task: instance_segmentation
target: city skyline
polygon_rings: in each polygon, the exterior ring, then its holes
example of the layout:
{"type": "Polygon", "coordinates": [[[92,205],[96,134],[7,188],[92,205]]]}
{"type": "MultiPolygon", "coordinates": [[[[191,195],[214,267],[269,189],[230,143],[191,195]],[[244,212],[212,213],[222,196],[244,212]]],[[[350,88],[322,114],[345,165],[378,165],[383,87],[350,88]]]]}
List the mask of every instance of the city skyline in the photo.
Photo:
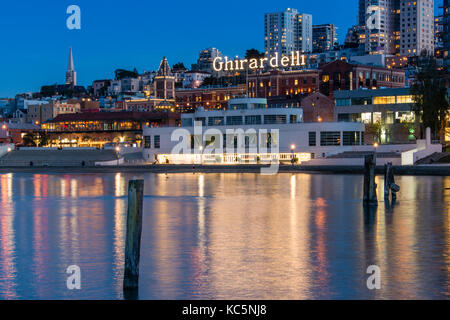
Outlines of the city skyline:
{"type": "MultiPolygon", "coordinates": [[[[245,21],[238,24],[227,24],[226,19],[231,13],[218,6],[215,15],[207,15],[215,9],[208,6],[196,6],[195,10],[186,4],[179,4],[173,18],[174,24],[159,15],[150,14],[156,10],[168,10],[162,5],[154,5],[131,2],[124,6],[117,2],[112,5],[108,2],[89,3],[88,1],[81,0],[77,2],[81,9],[81,30],[68,30],[66,26],[66,9],[71,3],[65,0],[56,5],[42,0],[39,7],[26,2],[3,4],[4,8],[0,13],[0,27],[8,32],[3,36],[6,50],[0,50],[0,61],[5,61],[0,66],[0,98],[13,97],[16,93],[38,91],[41,86],[64,82],[64,73],[67,68],[67,51],[72,46],[80,85],[87,86],[97,79],[112,78],[115,68],[131,69],[136,67],[140,72],[157,69],[162,56],[167,56],[169,63],[184,62],[187,67],[196,61],[199,51],[209,47],[216,47],[227,55],[244,55],[246,49],[255,48],[264,52],[264,13],[282,11],[289,7],[295,8],[301,12],[313,14],[313,24],[332,23],[338,27],[339,41],[342,43],[348,28],[357,23],[358,1],[354,0],[346,11],[338,16],[334,16],[333,10],[322,11],[326,3],[333,5],[333,1],[326,0],[320,4],[300,3],[284,1],[273,4],[267,1],[261,2],[257,8],[250,9],[251,5],[239,4],[241,10],[233,11],[234,21],[245,21]],[[23,19],[14,19],[7,12],[21,12],[23,19]],[[44,14],[48,17],[53,15],[55,19],[43,19],[35,18],[44,14]],[[196,28],[185,27],[191,24],[196,28]]],[[[233,1],[228,8],[236,7],[233,1]]]]}

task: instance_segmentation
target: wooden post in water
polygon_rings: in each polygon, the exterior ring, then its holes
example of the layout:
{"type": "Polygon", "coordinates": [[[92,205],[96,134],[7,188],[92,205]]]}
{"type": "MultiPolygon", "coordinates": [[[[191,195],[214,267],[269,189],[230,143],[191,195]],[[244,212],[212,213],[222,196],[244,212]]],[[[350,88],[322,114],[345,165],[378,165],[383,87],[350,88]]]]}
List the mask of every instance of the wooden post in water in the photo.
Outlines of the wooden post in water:
{"type": "Polygon", "coordinates": [[[375,178],[376,158],[375,154],[365,155],[364,174],[364,196],[363,200],[365,206],[378,206],[377,193],[377,186],[375,182],[375,178]]]}
{"type": "Polygon", "coordinates": [[[392,200],[396,200],[396,193],[400,191],[400,186],[398,186],[395,182],[394,169],[393,171],[392,163],[389,163],[385,165],[385,180],[384,184],[385,194],[385,200],[389,200],[389,193],[392,192],[392,200]]]}
{"type": "Polygon", "coordinates": [[[392,163],[386,163],[384,169],[384,196],[385,200],[389,200],[390,190],[389,176],[392,169],[392,163]]]}
{"type": "Polygon", "coordinates": [[[140,250],[142,227],[143,201],[144,180],[129,180],[128,199],[127,226],[126,236],[125,259],[125,266],[123,286],[124,291],[131,290],[138,290],[140,250]]]}

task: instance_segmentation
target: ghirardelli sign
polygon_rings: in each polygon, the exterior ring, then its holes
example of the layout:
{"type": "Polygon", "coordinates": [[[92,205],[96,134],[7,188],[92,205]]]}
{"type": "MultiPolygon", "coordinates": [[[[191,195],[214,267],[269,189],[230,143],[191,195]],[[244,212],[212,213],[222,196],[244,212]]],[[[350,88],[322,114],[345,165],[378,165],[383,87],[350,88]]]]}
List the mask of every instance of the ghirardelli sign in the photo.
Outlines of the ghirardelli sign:
{"type": "Polygon", "coordinates": [[[299,51],[294,51],[288,56],[281,56],[277,53],[270,57],[247,59],[235,59],[231,60],[226,57],[225,58],[219,57],[215,58],[213,62],[213,68],[215,72],[224,71],[239,71],[246,70],[247,68],[251,70],[264,69],[267,64],[272,68],[277,68],[298,67],[306,65],[306,56],[299,53],[299,51]]]}

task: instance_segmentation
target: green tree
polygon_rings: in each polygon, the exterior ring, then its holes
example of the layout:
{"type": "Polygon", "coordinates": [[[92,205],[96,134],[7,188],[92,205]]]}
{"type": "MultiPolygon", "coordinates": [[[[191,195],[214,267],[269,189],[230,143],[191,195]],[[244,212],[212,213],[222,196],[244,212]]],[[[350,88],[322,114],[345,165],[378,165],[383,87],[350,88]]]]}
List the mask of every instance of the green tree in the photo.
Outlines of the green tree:
{"type": "Polygon", "coordinates": [[[23,145],[26,147],[36,147],[35,138],[34,134],[30,133],[26,133],[23,137],[23,145]]]}
{"type": "Polygon", "coordinates": [[[264,56],[266,55],[262,52],[259,52],[259,50],[253,48],[251,49],[246,50],[246,54],[245,57],[247,60],[254,59],[258,59],[266,57],[264,56]]]}
{"type": "Polygon", "coordinates": [[[382,130],[383,125],[381,121],[379,119],[377,122],[366,125],[366,134],[373,137],[373,141],[381,144],[381,140],[382,130]]]}
{"type": "Polygon", "coordinates": [[[116,80],[120,80],[126,78],[137,78],[139,74],[138,73],[135,67],[133,71],[130,71],[122,69],[117,69],[115,72],[115,78],[116,80]]]}
{"type": "Polygon", "coordinates": [[[175,71],[182,71],[186,70],[186,67],[185,67],[183,62],[179,62],[174,65],[173,66],[172,70],[175,71]]]}
{"type": "Polygon", "coordinates": [[[49,137],[47,133],[45,132],[40,132],[38,137],[39,145],[40,147],[44,147],[48,145],[49,143],[49,137]]]}
{"type": "Polygon", "coordinates": [[[444,133],[446,121],[448,114],[449,104],[447,98],[447,89],[445,83],[445,71],[437,65],[436,59],[425,52],[422,52],[418,59],[417,68],[415,76],[415,81],[410,90],[414,98],[415,103],[413,107],[417,117],[420,117],[422,121],[421,136],[423,139],[423,132],[428,126],[431,130],[433,140],[444,139],[445,135],[444,133]]]}

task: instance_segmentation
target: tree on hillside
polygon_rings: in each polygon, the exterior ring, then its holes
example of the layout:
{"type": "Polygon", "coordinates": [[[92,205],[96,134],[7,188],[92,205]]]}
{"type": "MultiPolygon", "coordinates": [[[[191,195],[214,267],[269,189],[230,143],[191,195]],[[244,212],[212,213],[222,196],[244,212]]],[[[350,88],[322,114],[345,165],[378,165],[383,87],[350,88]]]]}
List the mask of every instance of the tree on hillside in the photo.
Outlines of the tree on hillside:
{"type": "Polygon", "coordinates": [[[176,71],[182,71],[187,70],[186,67],[185,67],[183,62],[179,62],[174,65],[173,66],[172,70],[175,72],[176,71]]]}
{"type": "Polygon", "coordinates": [[[120,80],[126,78],[137,78],[139,74],[138,73],[136,68],[135,67],[133,71],[123,70],[125,69],[119,69],[115,70],[115,78],[116,80],[120,80]]]}
{"type": "Polygon", "coordinates": [[[266,55],[262,52],[259,52],[259,50],[253,48],[251,49],[246,50],[246,54],[245,57],[247,60],[254,59],[258,59],[266,57],[264,56],[266,55]]]}
{"type": "Polygon", "coordinates": [[[447,89],[445,83],[445,71],[437,65],[436,59],[432,56],[429,56],[426,52],[422,52],[418,60],[414,83],[410,91],[414,98],[415,103],[412,109],[416,112],[416,117],[420,117],[422,121],[421,134],[422,139],[426,128],[430,126],[433,140],[443,140],[445,136],[444,131],[448,113],[449,104],[447,98],[447,89]]]}
{"type": "Polygon", "coordinates": [[[36,145],[35,140],[35,136],[31,133],[26,133],[23,137],[23,145],[26,147],[35,147],[36,145]]]}

